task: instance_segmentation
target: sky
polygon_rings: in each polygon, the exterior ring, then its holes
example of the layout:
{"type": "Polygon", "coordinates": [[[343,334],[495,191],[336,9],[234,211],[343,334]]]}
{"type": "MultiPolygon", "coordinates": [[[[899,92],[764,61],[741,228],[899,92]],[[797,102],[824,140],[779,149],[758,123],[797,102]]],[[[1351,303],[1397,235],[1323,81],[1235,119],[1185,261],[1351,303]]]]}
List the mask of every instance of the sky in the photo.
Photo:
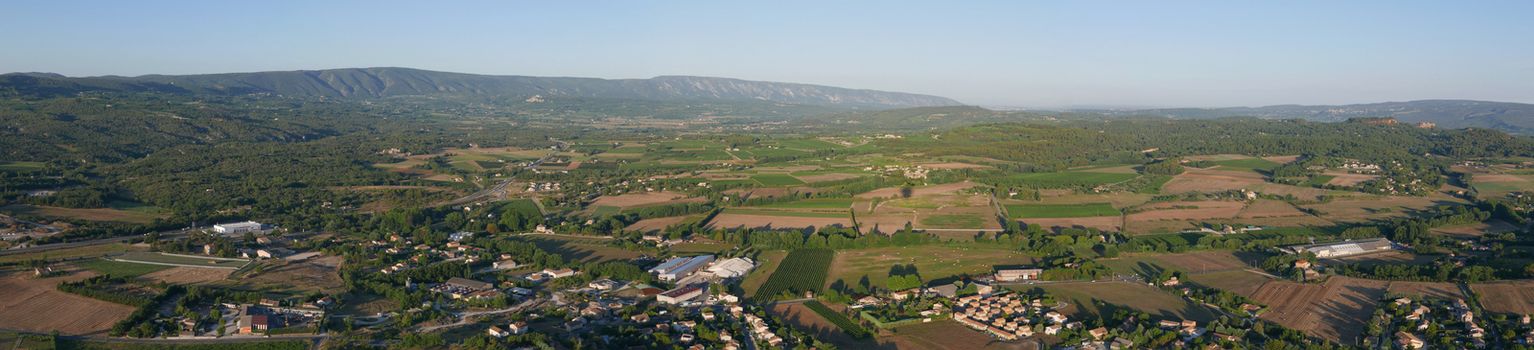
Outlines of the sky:
{"type": "Polygon", "coordinates": [[[1097,107],[1201,107],[1361,103],[1423,99],[1471,99],[1534,103],[1534,1],[995,1],[949,2],[858,1],[545,1],[22,1],[0,2],[0,72],[52,72],[72,76],[210,73],[389,66],[483,74],[617,78],[645,78],[661,75],[713,76],[931,94],[979,105],[1042,108],[1097,107]]]}

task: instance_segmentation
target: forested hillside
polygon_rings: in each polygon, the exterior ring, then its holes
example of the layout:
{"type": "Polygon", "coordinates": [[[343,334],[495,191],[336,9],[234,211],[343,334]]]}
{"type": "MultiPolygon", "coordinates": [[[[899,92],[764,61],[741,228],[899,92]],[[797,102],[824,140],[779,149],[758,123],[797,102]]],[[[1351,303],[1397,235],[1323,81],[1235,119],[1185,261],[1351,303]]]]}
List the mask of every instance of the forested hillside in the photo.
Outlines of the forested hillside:
{"type": "Polygon", "coordinates": [[[367,98],[425,95],[459,95],[496,96],[521,99],[534,96],[553,97],[578,97],[672,101],[768,101],[777,103],[862,108],[894,108],[927,106],[960,105],[957,101],[935,96],[801,84],[752,81],[724,78],[681,76],[664,76],[647,79],[614,79],[480,75],[431,71],[403,68],[351,68],[311,71],[289,71],[193,75],[153,75],[134,77],[113,76],[73,78],[52,74],[0,74],[0,94],[39,97],[69,96],[81,92],[152,92],[177,94],[216,95],[272,94],[295,97],[367,98]]]}
{"type": "Polygon", "coordinates": [[[1422,100],[1418,101],[1341,105],[1287,105],[1204,109],[1192,108],[1119,111],[1079,111],[1118,116],[1134,115],[1161,116],[1177,118],[1201,119],[1244,116],[1277,119],[1297,118],[1318,121],[1342,121],[1353,118],[1366,117],[1381,117],[1394,118],[1406,123],[1429,122],[1443,128],[1465,128],[1469,127],[1488,128],[1523,134],[1534,133],[1534,105],[1529,104],[1465,100],[1422,100]]]}

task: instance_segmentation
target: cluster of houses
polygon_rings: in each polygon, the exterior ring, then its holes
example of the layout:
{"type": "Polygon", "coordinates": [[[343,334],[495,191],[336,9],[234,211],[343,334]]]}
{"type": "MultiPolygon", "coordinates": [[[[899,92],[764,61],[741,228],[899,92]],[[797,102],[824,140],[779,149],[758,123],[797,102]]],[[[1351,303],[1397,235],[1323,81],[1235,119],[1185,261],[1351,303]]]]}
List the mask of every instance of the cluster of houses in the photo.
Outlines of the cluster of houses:
{"type": "MultiPolygon", "coordinates": [[[[1393,301],[1396,307],[1412,310],[1402,318],[1408,324],[1415,324],[1413,329],[1417,332],[1429,331],[1435,323],[1456,322],[1463,324],[1462,334],[1465,338],[1461,340],[1476,348],[1487,348],[1487,331],[1477,323],[1476,315],[1464,299],[1456,299],[1451,303],[1435,303],[1427,301],[1414,301],[1409,298],[1399,298],[1393,301]],[[1435,306],[1442,312],[1435,317],[1434,312],[1435,306]]],[[[1426,347],[1426,341],[1412,331],[1402,330],[1394,334],[1395,343],[1402,348],[1409,349],[1422,349],[1426,347]]],[[[1518,341],[1526,345],[1534,344],[1534,329],[1522,335],[1518,341]]],[[[1531,324],[1531,316],[1525,314],[1518,322],[1526,326],[1531,324]]]]}
{"type": "Polygon", "coordinates": [[[555,192],[561,190],[561,184],[556,182],[548,182],[542,183],[536,182],[532,182],[527,186],[526,192],[555,192]]]}
{"type": "Polygon", "coordinates": [[[1048,309],[1039,299],[1027,300],[1015,294],[1005,293],[993,295],[979,294],[958,298],[954,307],[952,318],[959,323],[974,329],[988,333],[1002,340],[1013,340],[1033,336],[1035,332],[1035,320],[1041,317],[1042,323],[1047,323],[1042,330],[1045,334],[1053,335],[1068,327],[1072,329],[1083,326],[1080,322],[1070,322],[1066,316],[1056,311],[1043,311],[1048,309]]]}
{"type": "Polygon", "coordinates": [[[881,167],[875,167],[871,166],[863,168],[866,171],[881,171],[888,174],[899,174],[907,178],[914,179],[924,179],[928,177],[929,169],[921,165],[910,166],[888,165],[881,167]]]}

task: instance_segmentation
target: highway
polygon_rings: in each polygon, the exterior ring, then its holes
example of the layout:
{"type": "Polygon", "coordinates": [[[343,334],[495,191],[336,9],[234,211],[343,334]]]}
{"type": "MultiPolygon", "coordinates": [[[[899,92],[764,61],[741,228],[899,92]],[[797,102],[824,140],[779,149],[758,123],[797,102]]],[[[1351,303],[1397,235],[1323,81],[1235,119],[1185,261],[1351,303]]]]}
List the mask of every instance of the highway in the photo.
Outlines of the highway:
{"type": "MultiPolygon", "coordinates": [[[[21,254],[69,248],[111,243],[125,242],[137,238],[141,238],[146,235],[131,235],[127,236],[123,236],[82,241],[48,244],[40,245],[22,248],[0,250],[0,256],[6,255],[21,254]]],[[[180,230],[160,232],[161,238],[176,238],[188,235],[193,232],[201,229],[185,228],[180,230]]]]}

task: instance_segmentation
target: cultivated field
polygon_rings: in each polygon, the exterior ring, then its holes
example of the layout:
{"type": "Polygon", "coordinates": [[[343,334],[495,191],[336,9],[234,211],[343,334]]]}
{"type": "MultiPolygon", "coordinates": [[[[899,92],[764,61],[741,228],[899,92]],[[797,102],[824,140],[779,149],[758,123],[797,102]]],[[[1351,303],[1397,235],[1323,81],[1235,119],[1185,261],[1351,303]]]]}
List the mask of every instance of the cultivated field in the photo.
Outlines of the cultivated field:
{"type": "Polygon", "coordinates": [[[1183,173],[1175,176],[1162,187],[1161,192],[1172,194],[1190,192],[1216,192],[1254,187],[1263,184],[1264,180],[1261,174],[1250,171],[1234,171],[1214,169],[1203,169],[1189,168],[1183,173]]]}
{"type": "Polygon", "coordinates": [[[1238,218],[1258,218],[1281,217],[1292,217],[1309,216],[1291,204],[1282,201],[1261,199],[1254,201],[1244,207],[1236,216],[1238,218]]]}
{"type": "Polygon", "coordinates": [[[231,271],[222,269],[193,268],[189,267],[171,267],[171,268],[160,270],[142,275],[140,278],[156,282],[161,282],[175,284],[197,284],[218,281],[225,279],[230,275],[231,271]]]}
{"type": "Polygon", "coordinates": [[[567,261],[578,261],[585,262],[634,259],[642,255],[644,253],[608,245],[607,240],[598,238],[582,238],[563,236],[533,235],[522,235],[514,238],[534,243],[540,249],[561,255],[567,261]]]}
{"type": "Polygon", "coordinates": [[[1251,296],[1256,294],[1265,283],[1274,280],[1263,275],[1244,270],[1229,270],[1225,271],[1194,274],[1188,276],[1189,281],[1202,285],[1228,291],[1244,296],[1251,296]]]}
{"type": "Polygon", "coordinates": [[[999,230],[1002,224],[995,219],[996,213],[987,195],[963,193],[974,184],[963,182],[959,183],[914,188],[909,198],[900,197],[897,189],[887,188],[860,194],[852,205],[862,231],[866,233],[877,229],[881,232],[888,233],[898,230],[908,223],[919,229],[960,230],[977,230],[965,234],[971,234],[980,230],[999,230]]]}
{"type": "Polygon", "coordinates": [[[591,203],[591,207],[608,206],[622,208],[626,208],[660,204],[685,203],[703,202],[704,198],[690,197],[684,194],[666,191],[661,192],[652,192],[634,193],[612,196],[601,196],[591,203]]]}
{"type": "Polygon", "coordinates": [[[1120,305],[1149,313],[1153,318],[1188,319],[1206,323],[1216,318],[1217,314],[1212,310],[1202,305],[1193,303],[1174,295],[1141,283],[1110,281],[1112,282],[1046,284],[1035,286],[1021,286],[1016,288],[1027,290],[1038,288],[1042,289],[1059,299],[1067,301],[1070,305],[1061,312],[1077,315],[1111,315],[1114,306],[1120,305]],[[1094,305],[1094,301],[1100,301],[1109,305],[1104,306],[1094,305]]]}
{"type": "Polygon", "coordinates": [[[143,251],[148,249],[147,245],[130,245],[119,243],[111,243],[109,244],[92,245],[86,246],[52,250],[22,254],[13,254],[0,256],[0,263],[9,262],[17,262],[38,259],[47,259],[51,260],[101,256],[106,255],[132,251],[143,251]]]}
{"type": "Polygon", "coordinates": [[[1044,228],[1074,228],[1078,227],[1089,228],[1093,228],[1106,231],[1121,231],[1123,220],[1122,216],[1103,216],[1101,217],[1052,218],[1044,218],[1026,219],[1020,220],[1025,224],[1031,225],[1036,224],[1044,228]]]}
{"type": "Polygon", "coordinates": [[[1515,281],[1484,283],[1473,284],[1469,286],[1477,295],[1482,305],[1487,311],[1501,313],[1510,313],[1522,315],[1534,314],[1534,281],[1528,280],[1515,281]]]}
{"type": "Polygon", "coordinates": [[[1356,199],[1348,199],[1336,200],[1326,203],[1303,205],[1301,207],[1319,212],[1321,216],[1333,221],[1353,223],[1407,216],[1416,211],[1426,209],[1439,204],[1448,204],[1438,202],[1428,197],[1387,197],[1369,196],[1356,199]]]}
{"type": "Polygon", "coordinates": [[[929,323],[921,323],[899,327],[896,332],[878,336],[878,346],[865,346],[864,348],[910,350],[1036,350],[1041,348],[1033,338],[1015,342],[1003,342],[987,334],[976,331],[951,320],[935,320],[929,323]]]}
{"type": "Polygon", "coordinates": [[[33,215],[94,221],[107,221],[148,224],[157,218],[167,217],[166,212],[150,207],[141,207],[141,209],[89,208],[70,208],[19,204],[0,207],[0,212],[16,215],[33,215]]]}
{"type": "Polygon", "coordinates": [[[1361,174],[1357,174],[1341,172],[1325,172],[1324,174],[1332,178],[1326,182],[1327,185],[1342,186],[1353,186],[1379,177],[1377,175],[1361,174]]]}
{"type": "Polygon", "coordinates": [[[1264,284],[1251,298],[1268,306],[1269,310],[1259,317],[1316,337],[1346,344],[1356,344],[1366,322],[1385,293],[1389,282],[1341,277],[1333,277],[1323,284],[1304,284],[1286,281],[1271,281],[1264,284]]]}
{"type": "Polygon", "coordinates": [[[1111,216],[1116,216],[1121,213],[1109,203],[1086,203],[1082,204],[1010,204],[1004,205],[1010,218],[1018,219],[1039,218],[1065,218],[1111,216]]]}
{"type": "Polygon", "coordinates": [[[1138,208],[1143,211],[1127,214],[1127,220],[1132,223],[1136,222],[1170,220],[1201,220],[1231,218],[1240,213],[1245,204],[1244,202],[1230,201],[1181,201],[1177,202],[1163,202],[1146,205],[1138,208]]]}
{"type": "Polygon", "coordinates": [[[777,304],[772,306],[770,310],[772,314],[780,317],[797,328],[812,334],[818,339],[832,343],[842,347],[853,346],[864,343],[856,340],[845,333],[833,323],[818,314],[802,303],[793,303],[789,304],[777,304]]]}
{"type": "Polygon", "coordinates": [[[762,252],[753,259],[760,265],[751,271],[742,281],[740,286],[744,292],[746,297],[751,297],[777,268],[781,264],[783,259],[788,253],[787,251],[779,250],[762,252]]]}
{"type": "Polygon", "coordinates": [[[1002,249],[936,246],[892,247],[845,250],[837,251],[827,279],[827,287],[839,280],[847,286],[856,286],[866,276],[871,286],[883,288],[893,265],[912,265],[923,280],[930,281],[960,275],[979,275],[991,273],[995,265],[1025,265],[1035,263],[1034,258],[1012,250],[1002,249]]]}
{"type": "Polygon", "coordinates": [[[1458,285],[1454,283],[1437,282],[1390,281],[1388,286],[1387,291],[1393,294],[1396,294],[1421,297],[1425,296],[1446,299],[1463,299],[1465,297],[1458,285]]]}
{"type": "Polygon", "coordinates": [[[667,227],[692,219],[698,218],[698,216],[675,216],[671,217],[665,217],[646,219],[640,220],[624,228],[627,231],[652,232],[663,230],[667,227]]]}
{"type": "Polygon", "coordinates": [[[4,292],[5,297],[0,299],[0,329],[19,330],[46,333],[56,330],[63,334],[77,335],[88,334],[103,334],[116,322],[126,317],[134,311],[133,307],[94,299],[55,290],[55,286],[62,282],[79,280],[96,275],[90,272],[73,271],[64,276],[48,278],[35,278],[29,273],[12,272],[0,276],[0,291],[4,292]]]}

